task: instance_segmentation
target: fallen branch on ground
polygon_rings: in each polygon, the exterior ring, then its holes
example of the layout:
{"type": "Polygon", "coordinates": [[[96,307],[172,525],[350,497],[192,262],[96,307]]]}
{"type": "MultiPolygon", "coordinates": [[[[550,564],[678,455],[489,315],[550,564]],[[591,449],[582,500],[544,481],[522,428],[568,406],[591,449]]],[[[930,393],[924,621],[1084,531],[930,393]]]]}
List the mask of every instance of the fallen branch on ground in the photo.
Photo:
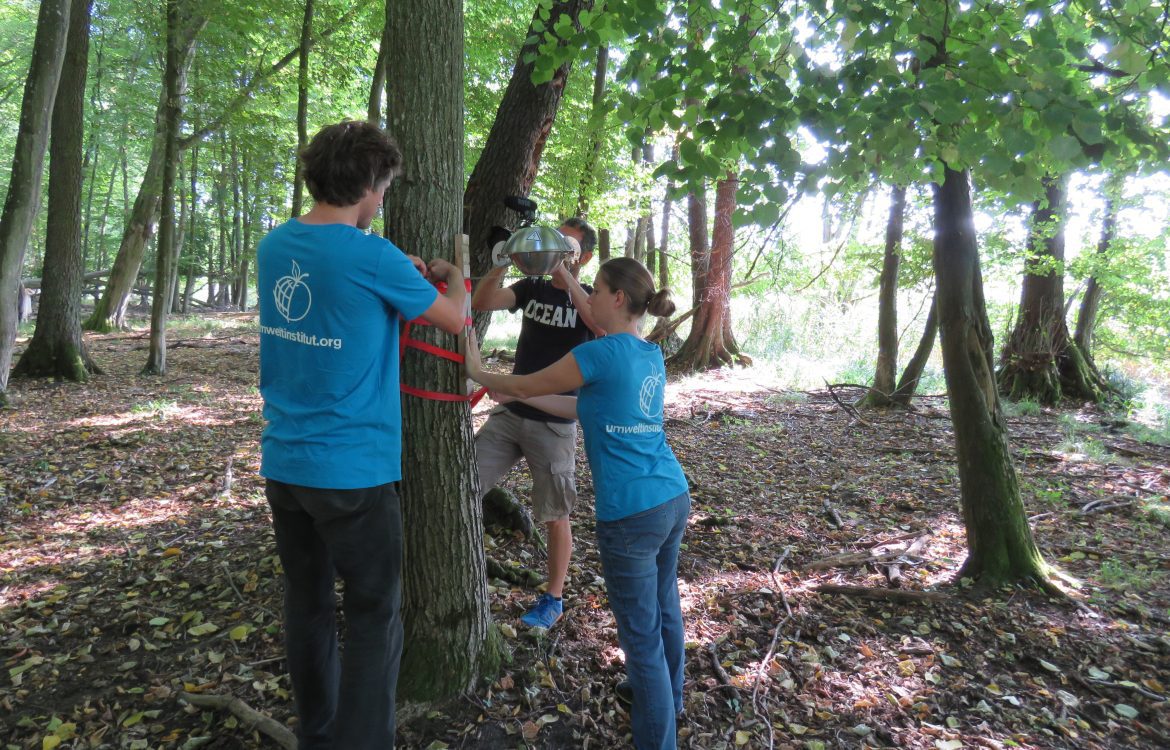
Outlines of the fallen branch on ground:
{"type": "Polygon", "coordinates": [[[947,595],[935,592],[911,591],[896,589],[885,589],[825,584],[814,588],[818,593],[836,595],[850,596],[867,599],[891,601],[908,601],[917,602],[944,601],[948,599],[947,595]]]}
{"type": "Polygon", "coordinates": [[[218,710],[227,710],[243,722],[245,729],[255,729],[270,737],[286,750],[297,750],[297,740],[292,731],[276,720],[253,709],[241,700],[231,695],[203,695],[184,692],[180,692],[178,697],[193,706],[218,710]]]}
{"type": "Polygon", "coordinates": [[[711,659],[714,670],[717,678],[720,683],[720,688],[728,697],[730,705],[735,712],[739,713],[741,705],[741,698],[738,689],[732,684],[728,674],[722,665],[716,649],[717,647],[716,643],[712,642],[707,646],[707,651],[711,659]]]}

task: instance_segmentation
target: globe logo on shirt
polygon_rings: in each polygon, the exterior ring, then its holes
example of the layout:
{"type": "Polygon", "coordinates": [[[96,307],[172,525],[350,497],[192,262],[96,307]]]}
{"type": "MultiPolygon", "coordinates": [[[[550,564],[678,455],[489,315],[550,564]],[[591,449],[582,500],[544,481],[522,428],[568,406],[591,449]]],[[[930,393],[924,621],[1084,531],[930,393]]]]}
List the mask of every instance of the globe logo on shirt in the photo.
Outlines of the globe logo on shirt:
{"type": "Polygon", "coordinates": [[[311,291],[303,279],[308,278],[308,274],[302,273],[297,262],[292,260],[292,274],[280,278],[275,285],[273,292],[277,309],[282,316],[290,323],[303,319],[308,313],[311,307],[312,299],[311,291]]]}
{"type": "Polygon", "coordinates": [[[645,417],[653,419],[661,415],[662,411],[662,402],[657,399],[658,392],[663,383],[664,377],[661,373],[654,373],[644,379],[640,388],[639,397],[639,406],[645,417]]]}

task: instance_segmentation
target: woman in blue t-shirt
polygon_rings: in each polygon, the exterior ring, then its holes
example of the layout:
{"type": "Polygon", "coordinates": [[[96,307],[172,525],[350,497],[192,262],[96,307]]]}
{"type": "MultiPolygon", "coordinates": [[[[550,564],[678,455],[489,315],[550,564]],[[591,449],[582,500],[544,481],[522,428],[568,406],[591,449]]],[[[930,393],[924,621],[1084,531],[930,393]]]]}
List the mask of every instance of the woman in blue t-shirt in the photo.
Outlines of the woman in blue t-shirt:
{"type": "Polygon", "coordinates": [[[655,291],[652,275],[638,260],[617,257],[601,266],[588,301],[593,318],[608,335],[574,347],[569,354],[543,370],[527,375],[506,375],[483,372],[474,335],[469,335],[467,374],[496,393],[525,400],[544,411],[580,420],[595,487],[598,544],[608,593],[626,660],[628,684],[618,685],[619,694],[632,697],[631,717],[635,746],[640,750],[676,748],[676,714],[682,710],[684,635],[677,583],[678,553],[690,506],[687,482],[682,469],[665,440],[663,429],[665,370],[661,349],[639,335],[645,313],[668,317],[676,309],[666,290],[655,291]],[[579,389],[579,397],[549,395],[579,389]]]}

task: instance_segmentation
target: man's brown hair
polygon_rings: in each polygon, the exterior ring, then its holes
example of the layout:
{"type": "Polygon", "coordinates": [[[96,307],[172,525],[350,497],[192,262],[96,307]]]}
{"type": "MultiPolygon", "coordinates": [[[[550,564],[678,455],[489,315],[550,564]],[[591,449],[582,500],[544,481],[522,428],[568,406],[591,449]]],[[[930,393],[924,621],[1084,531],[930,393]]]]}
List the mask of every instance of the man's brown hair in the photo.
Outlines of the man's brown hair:
{"type": "Polygon", "coordinates": [[[322,128],[300,154],[305,184],[316,202],[345,207],[357,204],[368,190],[400,174],[403,161],[402,153],[394,139],[380,128],[369,122],[348,120],[322,128]]]}

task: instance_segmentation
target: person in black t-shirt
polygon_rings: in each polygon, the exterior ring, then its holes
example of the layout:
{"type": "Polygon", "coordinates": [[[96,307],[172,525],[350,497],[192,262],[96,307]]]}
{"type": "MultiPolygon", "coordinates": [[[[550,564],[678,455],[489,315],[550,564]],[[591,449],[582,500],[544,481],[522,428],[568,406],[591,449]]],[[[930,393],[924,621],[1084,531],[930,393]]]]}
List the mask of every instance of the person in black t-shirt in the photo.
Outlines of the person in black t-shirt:
{"type": "MultiPolygon", "coordinates": [[[[527,626],[549,628],[561,617],[563,587],[572,550],[570,516],[576,499],[575,470],[577,422],[560,418],[516,401],[495,408],[474,439],[481,487],[486,493],[523,457],[527,462],[533,478],[532,504],[536,521],[546,524],[548,556],[547,589],[520,619],[527,626]]],[[[559,360],[575,346],[605,333],[593,321],[586,303],[591,289],[576,281],[581,267],[590,261],[596,242],[596,231],[581,219],[569,218],[558,230],[579,244],[582,252],[574,263],[558,265],[551,278],[527,277],[505,288],[500,285],[507,267],[495,267],[482,279],[471,297],[474,311],[519,310],[523,315],[513,374],[531,374],[559,360]]]]}

